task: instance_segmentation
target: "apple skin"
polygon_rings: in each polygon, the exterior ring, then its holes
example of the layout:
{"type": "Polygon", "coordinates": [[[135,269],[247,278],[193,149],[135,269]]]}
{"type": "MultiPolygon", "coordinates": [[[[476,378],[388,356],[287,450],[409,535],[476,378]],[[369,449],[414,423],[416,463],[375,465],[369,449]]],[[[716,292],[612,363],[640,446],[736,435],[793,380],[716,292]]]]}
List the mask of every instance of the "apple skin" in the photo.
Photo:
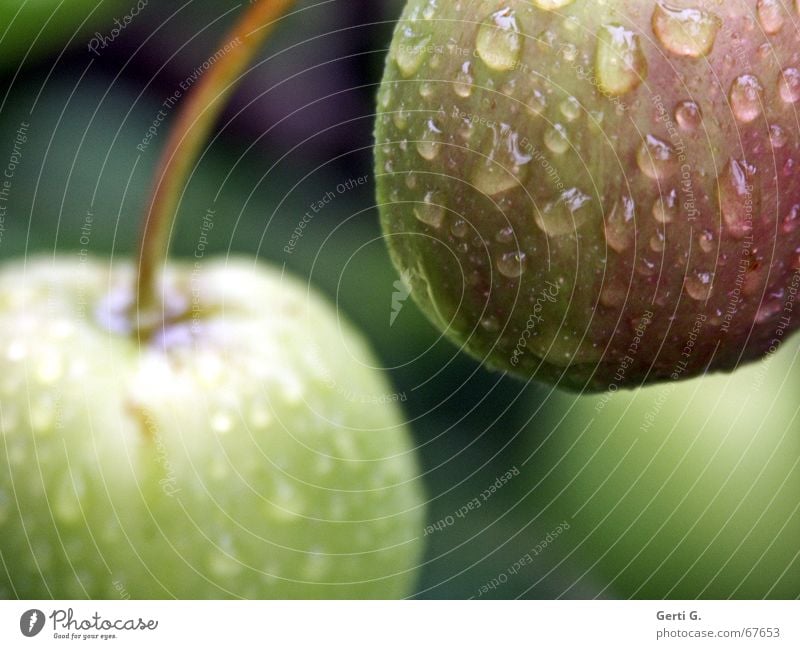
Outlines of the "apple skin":
{"type": "MultiPolygon", "coordinates": [[[[800,7],[794,2],[679,0],[667,4],[646,0],[533,0],[437,2],[410,0],[397,26],[378,99],[376,170],[382,224],[394,263],[411,284],[413,296],[430,319],[456,343],[491,367],[577,390],[606,390],[626,358],[631,356],[619,388],[731,369],[761,357],[769,348],[800,267],[800,151],[797,112],[800,102],[800,56],[797,48],[800,7]],[[680,366],[684,344],[698,317],[705,318],[701,337],[686,365],[680,366]],[[650,321],[645,341],[634,356],[628,352],[643,318],[650,321]]],[[[796,329],[800,320],[793,318],[785,333],[796,329]]]]}
{"type": "Polygon", "coordinates": [[[800,416],[796,399],[800,383],[800,364],[795,350],[785,346],[764,361],[729,375],[718,375],[648,387],[637,391],[578,398],[558,391],[547,408],[561,414],[551,422],[546,440],[541,432],[545,423],[539,420],[529,441],[532,506],[547,510],[556,522],[568,512],[571,529],[558,550],[586,573],[562,596],[571,597],[587,580],[600,587],[594,597],[661,599],[795,599],[800,591],[800,573],[795,569],[800,533],[800,416]]]}
{"type": "Polygon", "coordinates": [[[4,33],[1,46],[0,69],[13,67],[23,56],[27,60],[49,51],[59,51],[72,39],[71,46],[86,48],[91,34],[95,30],[106,38],[112,38],[112,30],[119,28],[115,18],[122,23],[127,15],[138,7],[138,1],[108,0],[98,4],[96,0],[69,0],[68,4],[57,0],[38,0],[34,3],[21,0],[6,0],[0,4],[0,25],[11,27],[4,33]]]}
{"type": "Polygon", "coordinates": [[[169,324],[147,337],[120,330],[120,313],[134,280],[131,265],[74,257],[11,263],[0,274],[0,598],[189,598],[396,598],[410,595],[421,550],[423,500],[414,449],[390,389],[374,369],[354,363],[351,352],[368,359],[364,341],[312,290],[255,263],[236,259],[169,265],[163,278],[169,324]]]}

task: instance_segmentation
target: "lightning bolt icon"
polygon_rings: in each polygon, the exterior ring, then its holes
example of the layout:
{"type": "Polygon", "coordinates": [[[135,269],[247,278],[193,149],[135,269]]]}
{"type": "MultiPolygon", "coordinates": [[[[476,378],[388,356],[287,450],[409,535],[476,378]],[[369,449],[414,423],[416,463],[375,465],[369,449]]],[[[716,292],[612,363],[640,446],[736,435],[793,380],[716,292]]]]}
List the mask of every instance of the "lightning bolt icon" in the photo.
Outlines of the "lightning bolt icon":
{"type": "Polygon", "coordinates": [[[33,629],[38,619],[38,615],[36,611],[32,612],[29,621],[29,633],[33,629]]]}

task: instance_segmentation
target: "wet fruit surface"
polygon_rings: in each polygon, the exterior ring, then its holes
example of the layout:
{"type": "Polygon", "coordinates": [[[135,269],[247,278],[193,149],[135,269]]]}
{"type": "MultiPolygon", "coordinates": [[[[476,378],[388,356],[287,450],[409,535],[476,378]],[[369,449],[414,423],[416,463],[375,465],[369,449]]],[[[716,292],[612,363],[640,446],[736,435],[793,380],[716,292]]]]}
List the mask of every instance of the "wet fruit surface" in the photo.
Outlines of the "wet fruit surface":
{"type": "Polygon", "coordinates": [[[401,597],[409,594],[420,547],[421,498],[413,450],[388,387],[372,369],[355,363],[346,348],[370,357],[360,338],[307,288],[244,260],[171,266],[165,279],[166,293],[180,296],[172,323],[161,332],[141,339],[117,330],[120,301],[103,299],[111,288],[132,286],[132,268],[87,260],[28,260],[24,272],[12,265],[0,272],[0,555],[0,598],[81,598],[188,598],[401,597]]]}
{"type": "Polygon", "coordinates": [[[578,389],[605,389],[624,365],[623,386],[693,376],[708,370],[729,370],[761,356],[797,328],[796,300],[800,281],[800,181],[796,169],[799,160],[800,52],[797,46],[800,14],[794,4],[750,0],[721,3],[708,0],[565,2],[411,0],[398,24],[380,93],[376,134],[377,172],[382,223],[395,264],[410,280],[415,298],[429,317],[457,343],[492,367],[578,389]]]}

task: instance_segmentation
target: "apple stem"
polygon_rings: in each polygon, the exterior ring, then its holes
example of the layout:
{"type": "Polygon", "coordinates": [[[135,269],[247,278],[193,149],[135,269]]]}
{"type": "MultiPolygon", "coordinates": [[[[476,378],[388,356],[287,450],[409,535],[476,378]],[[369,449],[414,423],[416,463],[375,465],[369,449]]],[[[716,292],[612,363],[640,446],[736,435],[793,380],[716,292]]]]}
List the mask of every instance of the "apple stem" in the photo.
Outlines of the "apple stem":
{"type": "Polygon", "coordinates": [[[159,281],[160,271],[167,260],[170,240],[183,190],[212,129],[227,100],[241,79],[245,69],[283,14],[294,4],[296,0],[259,0],[251,5],[225,38],[222,48],[226,53],[213,66],[187,97],[172,129],[155,174],[151,196],[143,222],[140,242],[133,319],[136,318],[134,329],[139,330],[163,316],[163,303],[159,281]]]}

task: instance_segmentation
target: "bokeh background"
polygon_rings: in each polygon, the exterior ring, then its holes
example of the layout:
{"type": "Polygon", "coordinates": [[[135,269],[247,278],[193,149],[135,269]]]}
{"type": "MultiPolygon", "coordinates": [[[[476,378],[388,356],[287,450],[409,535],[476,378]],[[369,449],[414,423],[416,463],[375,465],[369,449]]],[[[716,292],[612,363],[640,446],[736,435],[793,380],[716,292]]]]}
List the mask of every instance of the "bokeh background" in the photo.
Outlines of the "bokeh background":
{"type": "MultiPolygon", "coordinates": [[[[378,85],[401,0],[325,0],[299,2],[296,13],[283,20],[230,104],[185,193],[172,251],[180,257],[193,254],[206,210],[218,210],[209,252],[247,255],[288,270],[324,293],[367,335],[399,395],[417,445],[428,494],[427,548],[415,595],[420,598],[728,598],[800,598],[800,363],[797,338],[785,342],[768,361],[733,374],[597,397],[583,397],[488,371],[441,338],[403,291],[381,238],[374,198],[371,146],[378,85]],[[284,250],[301,218],[327,191],[336,195],[310,222],[290,254],[284,250]],[[361,178],[367,181],[343,192],[336,187],[361,178]]],[[[108,38],[116,24],[136,3],[131,0],[10,0],[0,4],[0,159],[10,155],[21,125],[26,134],[0,233],[0,259],[6,261],[32,255],[78,254],[86,214],[94,215],[90,253],[125,257],[133,253],[154,167],[178,108],[164,110],[164,103],[213,52],[242,6],[229,0],[150,1],[118,36],[92,52],[87,47],[96,32],[108,38]]]]}

